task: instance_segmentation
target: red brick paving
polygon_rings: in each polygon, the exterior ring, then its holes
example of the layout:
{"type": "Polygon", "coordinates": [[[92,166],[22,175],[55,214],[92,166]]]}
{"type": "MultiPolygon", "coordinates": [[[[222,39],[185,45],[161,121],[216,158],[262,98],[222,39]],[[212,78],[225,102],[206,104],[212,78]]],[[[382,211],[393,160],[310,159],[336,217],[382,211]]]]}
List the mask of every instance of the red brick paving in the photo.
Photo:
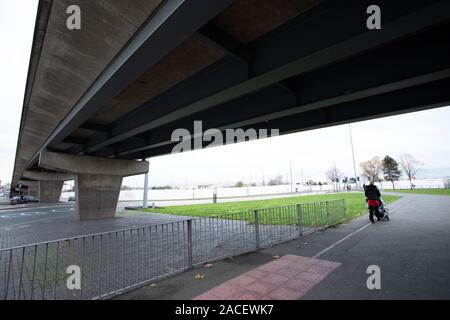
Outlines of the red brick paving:
{"type": "Polygon", "coordinates": [[[341,263],[292,255],[286,255],[278,259],[263,265],[217,286],[194,298],[194,300],[290,300],[299,299],[341,265],[341,263]]]}
{"type": "Polygon", "coordinates": [[[267,274],[268,273],[261,270],[259,270],[255,269],[251,271],[253,272],[247,272],[247,273],[243,275],[245,275],[252,278],[257,279],[262,279],[266,277],[267,274]]]}
{"type": "Polygon", "coordinates": [[[238,285],[243,286],[248,286],[252,284],[257,281],[255,278],[249,277],[249,276],[244,274],[244,275],[239,276],[233,279],[238,285]]]}
{"type": "Polygon", "coordinates": [[[256,292],[268,292],[276,288],[276,284],[271,283],[263,280],[258,280],[260,281],[257,281],[247,287],[248,290],[256,292]]]}

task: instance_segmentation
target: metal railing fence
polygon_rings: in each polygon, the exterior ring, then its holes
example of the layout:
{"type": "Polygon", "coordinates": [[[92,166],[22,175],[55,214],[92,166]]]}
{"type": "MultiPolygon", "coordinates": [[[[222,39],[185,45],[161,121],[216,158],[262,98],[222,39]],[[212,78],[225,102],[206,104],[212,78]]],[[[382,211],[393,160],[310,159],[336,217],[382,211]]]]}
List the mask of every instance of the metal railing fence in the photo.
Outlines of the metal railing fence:
{"type": "Polygon", "coordinates": [[[272,208],[261,209],[212,217],[195,218],[175,222],[117,231],[89,235],[4,249],[0,249],[0,299],[20,300],[63,299],[97,299],[106,298],[189,269],[196,265],[229,257],[297,238],[302,235],[337,223],[345,219],[345,203],[343,199],[331,201],[308,203],[272,208]],[[73,280],[68,270],[68,266],[77,266],[80,271],[81,289],[69,289],[68,282],[73,280]]]}

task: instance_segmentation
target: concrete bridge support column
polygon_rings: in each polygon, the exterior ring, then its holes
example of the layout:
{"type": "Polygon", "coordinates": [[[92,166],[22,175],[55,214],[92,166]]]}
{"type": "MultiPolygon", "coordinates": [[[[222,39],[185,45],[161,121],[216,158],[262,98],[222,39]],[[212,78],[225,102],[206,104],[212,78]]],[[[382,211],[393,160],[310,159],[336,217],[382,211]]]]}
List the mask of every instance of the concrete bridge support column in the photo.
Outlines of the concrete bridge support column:
{"type": "Polygon", "coordinates": [[[34,185],[37,192],[33,190],[33,194],[29,193],[36,197],[40,200],[40,203],[55,203],[59,202],[61,194],[64,181],[74,180],[74,176],[65,174],[45,172],[25,171],[22,176],[30,181],[30,185],[34,185]]]}
{"type": "Polygon", "coordinates": [[[107,218],[111,218],[115,216],[116,209],[123,177],[148,173],[149,166],[147,162],[129,160],[100,158],[96,157],[66,154],[43,151],[40,156],[39,165],[44,168],[56,170],[62,170],[71,174],[75,175],[75,183],[76,213],[79,220],[89,220],[107,218]]]}
{"type": "Polygon", "coordinates": [[[28,184],[28,194],[36,198],[39,198],[39,183],[35,181],[34,181],[28,184]]]}
{"type": "Polygon", "coordinates": [[[98,174],[78,174],[75,182],[76,204],[76,212],[79,220],[86,220],[106,218],[111,218],[115,216],[116,209],[122,183],[123,176],[98,174]]]}
{"type": "Polygon", "coordinates": [[[38,196],[40,203],[58,203],[60,199],[61,194],[64,181],[39,181],[39,192],[38,196]]]}

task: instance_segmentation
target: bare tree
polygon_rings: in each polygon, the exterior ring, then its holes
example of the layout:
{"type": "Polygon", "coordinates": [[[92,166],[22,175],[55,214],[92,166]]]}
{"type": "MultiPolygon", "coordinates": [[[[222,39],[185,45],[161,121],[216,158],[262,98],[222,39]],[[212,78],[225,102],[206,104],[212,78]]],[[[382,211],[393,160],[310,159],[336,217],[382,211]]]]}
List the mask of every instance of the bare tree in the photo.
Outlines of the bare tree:
{"type": "Polygon", "coordinates": [[[417,160],[410,154],[404,154],[400,156],[400,158],[399,162],[403,170],[403,171],[408,178],[410,183],[410,188],[413,189],[413,187],[412,180],[415,179],[416,175],[422,170],[423,163],[417,160]]]}
{"type": "Polygon", "coordinates": [[[268,184],[269,186],[278,185],[282,185],[283,183],[283,179],[282,175],[277,175],[277,176],[269,180],[268,184]]]}
{"type": "Polygon", "coordinates": [[[382,163],[379,157],[375,157],[370,160],[362,163],[360,165],[362,171],[362,175],[366,177],[368,179],[373,182],[380,182],[381,180],[380,176],[383,172],[383,168],[382,163]]]}
{"type": "Polygon", "coordinates": [[[327,178],[332,182],[334,186],[334,183],[338,183],[340,178],[343,176],[343,173],[337,168],[335,164],[333,164],[333,165],[326,173],[327,178]]]}

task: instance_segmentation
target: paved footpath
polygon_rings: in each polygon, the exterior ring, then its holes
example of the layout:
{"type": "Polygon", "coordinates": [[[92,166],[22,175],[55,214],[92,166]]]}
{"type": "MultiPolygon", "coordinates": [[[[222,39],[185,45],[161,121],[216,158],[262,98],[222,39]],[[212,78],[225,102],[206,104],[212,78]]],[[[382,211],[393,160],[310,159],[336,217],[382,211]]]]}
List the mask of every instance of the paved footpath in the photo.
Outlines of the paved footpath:
{"type": "MultiPolygon", "coordinates": [[[[450,299],[450,196],[416,195],[405,195],[402,199],[391,205],[392,212],[391,221],[369,224],[367,216],[363,216],[349,223],[276,246],[214,263],[212,268],[200,267],[140,289],[115,297],[119,299],[194,299],[211,298],[210,294],[233,283],[238,283],[235,278],[256,275],[258,269],[274,270],[276,264],[281,265],[287,260],[291,262],[325,264],[334,263],[335,267],[306,289],[303,281],[302,294],[297,296],[286,294],[282,284],[278,283],[277,292],[279,298],[326,299],[450,299]],[[378,265],[381,270],[381,290],[369,290],[365,284],[369,275],[365,272],[370,265],[378,265]],[[199,272],[206,277],[200,280],[193,279],[199,272]],[[281,259],[274,260],[273,255],[280,255],[281,259]]],[[[295,274],[294,278],[304,278],[304,275],[295,274]]],[[[243,298],[252,296],[240,294],[243,298]]]]}

